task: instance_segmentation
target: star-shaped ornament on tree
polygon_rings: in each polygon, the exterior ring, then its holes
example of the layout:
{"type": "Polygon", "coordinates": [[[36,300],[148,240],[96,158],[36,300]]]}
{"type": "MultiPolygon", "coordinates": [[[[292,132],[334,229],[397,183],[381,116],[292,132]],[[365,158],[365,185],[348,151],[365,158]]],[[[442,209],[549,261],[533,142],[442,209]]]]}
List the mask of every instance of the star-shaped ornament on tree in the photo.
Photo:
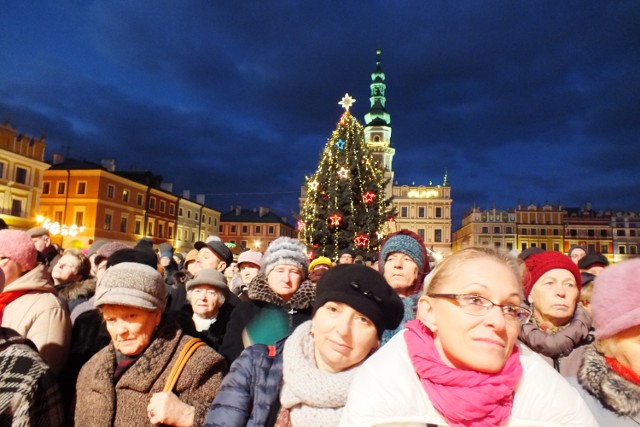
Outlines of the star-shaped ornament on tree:
{"type": "Polygon", "coordinates": [[[360,247],[364,247],[368,244],[369,240],[368,236],[365,234],[360,234],[354,238],[356,246],[360,247]]]}
{"type": "Polygon", "coordinates": [[[336,213],[329,217],[331,227],[332,226],[339,226],[342,220],[342,216],[336,213]]]}
{"type": "Polygon", "coordinates": [[[338,171],[337,174],[339,178],[343,179],[347,179],[348,177],[348,170],[346,167],[342,166],[338,171]]]}
{"type": "Polygon", "coordinates": [[[319,184],[320,183],[316,180],[315,180],[308,182],[309,188],[309,189],[313,191],[317,191],[319,184]]]}
{"type": "Polygon", "coordinates": [[[370,203],[374,201],[375,197],[375,193],[371,191],[367,191],[369,192],[364,193],[362,197],[364,203],[370,203]]]}
{"type": "Polygon", "coordinates": [[[343,150],[345,148],[345,144],[346,144],[344,140],[340,139],[335,143],[338,149],[343,150]]]}
{"type": "Polygon", "coordinates": [[[347,93],[346,93],[338,104],[342,106],[345,110],[345,111],[349,111],[350,107],[357,101],[353,98],[347,93]]]}

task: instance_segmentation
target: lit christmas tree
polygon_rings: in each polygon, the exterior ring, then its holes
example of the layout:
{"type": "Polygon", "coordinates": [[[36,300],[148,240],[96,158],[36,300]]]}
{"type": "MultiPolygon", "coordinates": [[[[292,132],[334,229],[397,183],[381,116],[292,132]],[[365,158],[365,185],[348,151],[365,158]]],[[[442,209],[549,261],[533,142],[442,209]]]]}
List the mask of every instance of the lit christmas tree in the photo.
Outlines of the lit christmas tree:
{"type": "Polygon", "coordinates": [[[365,143],[363,126],[350,114],[349,109],[355,100],[346,94],[339,103],[345,110],[324,149],[316,172],[305,181],[306,196],[302,206],[299,224],[300,238],[304,240],[315,256],[325,255],[336,261],[340,250],[349,247],[355,248],[359,254],[364,255],[379,251],[380,243],[388,233],[388,222],[393,220],[394,212],[390,200],[385,197],[386,180],[378,162],[374,159],[365,143]]]}

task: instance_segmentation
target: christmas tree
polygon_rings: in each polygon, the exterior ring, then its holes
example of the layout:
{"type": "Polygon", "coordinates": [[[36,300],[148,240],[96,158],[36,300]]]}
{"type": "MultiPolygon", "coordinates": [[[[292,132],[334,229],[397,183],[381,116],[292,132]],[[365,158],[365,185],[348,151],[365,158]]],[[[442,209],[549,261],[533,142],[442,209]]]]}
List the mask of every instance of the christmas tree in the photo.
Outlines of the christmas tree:
{"type": "Polygon", "coordinates": [[[314,257],[323,255],[336,260],[340,251],[345,248],[352,247],[361,255],[377,252],[380,244],[388,232],[388,223],[395,215],[391,203],[385,194],[386,179],[378,161],[374,159],[365,142],[363,126],[350,114],[349,109],[355,100],[346,94],[339,103],[345,110],[323,150],[317,170],[312,176],[306,178],[304,185],[306,192],[300,215],[299,227],[300,237],[313,252],[314,257]]]}

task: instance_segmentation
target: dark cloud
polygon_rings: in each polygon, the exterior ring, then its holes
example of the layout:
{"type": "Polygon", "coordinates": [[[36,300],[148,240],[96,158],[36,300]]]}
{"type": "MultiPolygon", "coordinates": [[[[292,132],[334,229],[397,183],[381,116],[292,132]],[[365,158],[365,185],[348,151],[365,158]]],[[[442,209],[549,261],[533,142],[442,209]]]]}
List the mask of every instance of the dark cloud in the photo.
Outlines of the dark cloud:
{"type": "Polygon", "coordinates": [[[330,1],[310,4],[284,0],[240,6],[232,2],[160,2],[37,2],[36,6],[13,4],[0,14],[0,51],[5,59],[0,74],[0,113],[25,133],[47,133],[47,153],[60,152],[94,161],[113,157],[120,169],[147,168],[174,184],[174,190],[207,194],[207,204],[224,211],[232,204],[273,206],[286,216],[297,208],[297,194],[305,176],[314,172],[322,150],[342,111],[336,102],[348,91],[358,100],[352,112],[362,119],[369,106],[369,74],[374,70],[375,48],[382,48],[387,82],[388,110],[392,117],[395,179],[402,184],[441,184],[446,170],[453,189],[455,230],[463,212],[472,206],[509,208],[519,202],[579,204],[590,200],[594,206],[639,209],[631,195],[640,172],[639,121],[640,7],[635,1],[583,1],[519,3],[508,1],[446,3],[411,0],[397,4],[381,1],[362,3],[330,1]]]}

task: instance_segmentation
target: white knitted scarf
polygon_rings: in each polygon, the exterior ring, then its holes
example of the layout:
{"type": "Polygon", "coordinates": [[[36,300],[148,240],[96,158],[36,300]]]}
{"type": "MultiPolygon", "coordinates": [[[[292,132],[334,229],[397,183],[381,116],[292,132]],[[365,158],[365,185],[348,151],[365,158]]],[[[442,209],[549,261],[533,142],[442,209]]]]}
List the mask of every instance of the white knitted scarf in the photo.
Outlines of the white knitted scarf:
{"type": "Polygon", "coordinates": [[[330,373],[322,371],[316,366],[314,354],[314,339],[311,335],[311,321],[307,321],[296,328],[289,338],[285,342],[283,352],[283,383],[280,395],[280,400],[283,408],[290,410],[290,421],[293,426],[304,426],[313,427],[338,425],[348,394],[349,387],[357,367],[336,373],[330,373]]]}
{"type": "Polygon", "coordinates": [[[212,318],[208,319],[201,318],[201,317],[194,313],[192,317],[196,331],[200,332],[204,331],[208,331],[211,326],[217,319],[217,317],[212,318]]]}

